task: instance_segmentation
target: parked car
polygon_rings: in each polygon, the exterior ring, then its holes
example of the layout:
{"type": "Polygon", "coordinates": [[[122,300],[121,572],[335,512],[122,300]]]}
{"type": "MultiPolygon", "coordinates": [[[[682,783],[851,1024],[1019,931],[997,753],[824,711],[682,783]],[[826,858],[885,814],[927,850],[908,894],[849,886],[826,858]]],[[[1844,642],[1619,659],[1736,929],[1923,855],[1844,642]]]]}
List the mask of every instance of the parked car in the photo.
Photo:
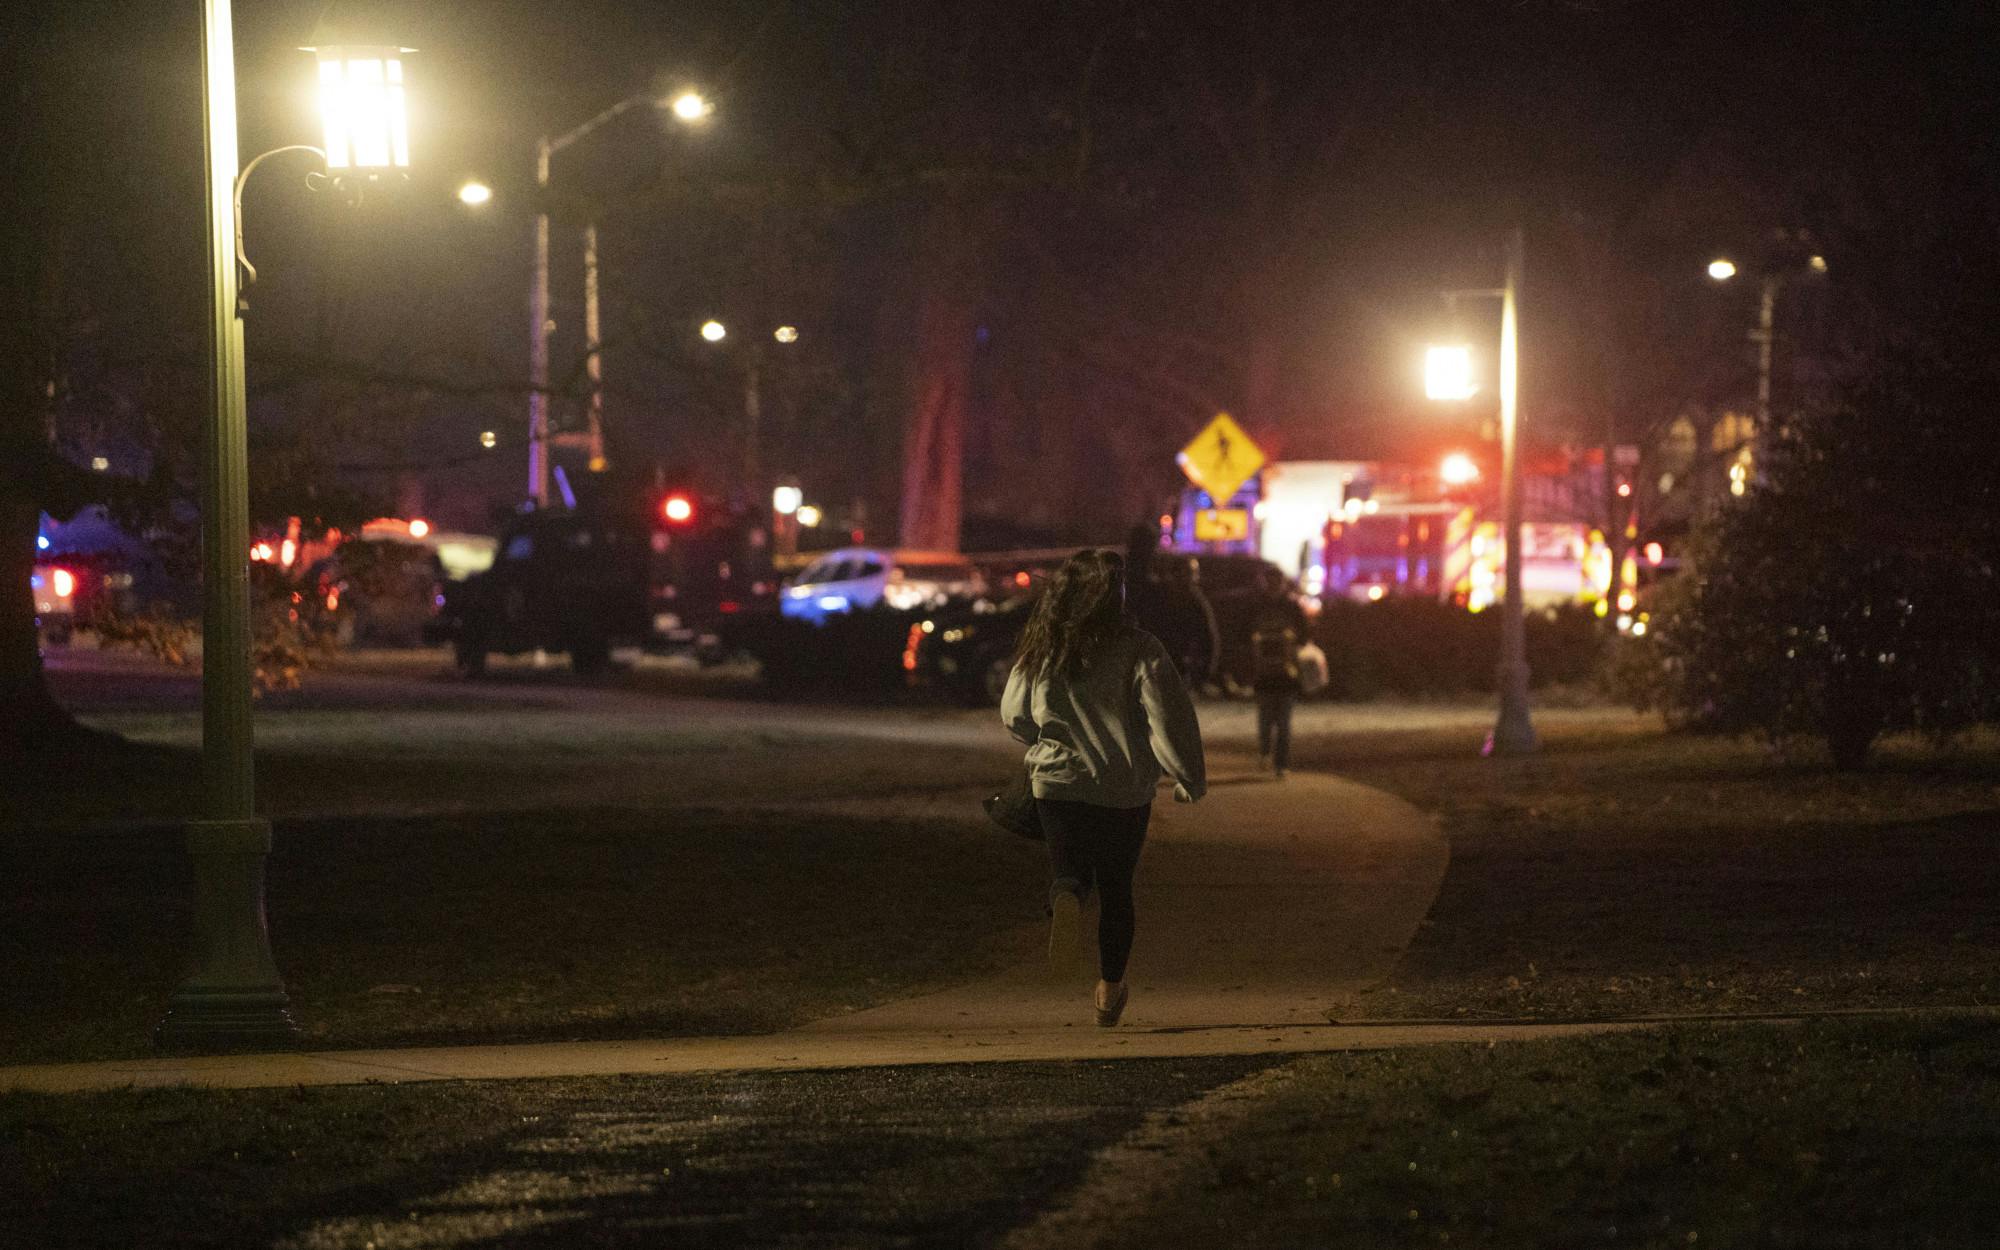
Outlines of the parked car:
{"type": "Polygon", "coordinates": [[[31,569],[30,584],[36,624],[42,638],[51,644],[62,645],[68,643],[76,621],[79,593],[82,588],[75,569],[56,564],[35,563],[31,569]]]}
{"type": "Polygon", "coordinates": [[[969,597],[981,593],[983,583],[969,560],[955,553],[852,547],[829,552],[816,559],[794,578],[781,597],[780,608],[784,617],[819,622],[832,615],[884,605],[897,610],[913,610],[942,604],[955,597],[969,597]]]}
{"type": "Polygon", "coordinates": [[[432,637],[452,643],[457,670],[470,677],[483,671],[490,653],[517,654],[533,650],[567,652],[577,673],[592,676],[607,667],[613,647],[644,645],[651,631],[647,534],[642,530],[572,511],[549,510],[522,514],[502,533],[493,566],[461,582],[445,582],[432,637]]]}
{"type": "Polygon", "coordinates": [[[444,568],[429,548],[415,544],[350,538],[337,552],[306,569],[303,584],[320,603],[336,639],[343,645],[414,646],[423,640],[437,611],[436,599],[447,577],[444,568]]]}
{"type": "Polygon", "coordinates": [[[772,570],[766,518],[712,504],[699,513],[705,520],[698,526],[670,527],[652,534],[651,606],[653,633],[651,644],[655,649],[686,651],[705,664],[722,660],[731,649],[725,638],[741,619],[775,617],[778,613],[779,575],[772,570]]]}
{"type": "MultiPolygon", "coordinates": [[[[1068,553],[1064,551],[1021,553],[1010,559],[974,556],[988,571],[992,588],[1007,597],[947,603],[910,626],[902,658],[906,682],[976,704],[997,704],[1004,690],[1013,654],[1043,580],[1068,553]]],[[[1222,645],[1215,675],[1246,687],[1251,679],[1248,636],[1260,572],[1278,567],[1262,558],[1245,555],[1194,555],[1163,551],[1156,556],[1155,575],[1166,576],[1173,562],[1198,562],[1200,584],[1216,615],[1222,645]]]]}
{"type": "Polygon", "coordinates": [[[997,706],[1005,688],[1017,644],[1034,606],[1035,596],[1024,594],[999,602],[981,599],[951,603],[910,626],[902,659],[907,684],[933,690],[974,706],[997,706]]]}

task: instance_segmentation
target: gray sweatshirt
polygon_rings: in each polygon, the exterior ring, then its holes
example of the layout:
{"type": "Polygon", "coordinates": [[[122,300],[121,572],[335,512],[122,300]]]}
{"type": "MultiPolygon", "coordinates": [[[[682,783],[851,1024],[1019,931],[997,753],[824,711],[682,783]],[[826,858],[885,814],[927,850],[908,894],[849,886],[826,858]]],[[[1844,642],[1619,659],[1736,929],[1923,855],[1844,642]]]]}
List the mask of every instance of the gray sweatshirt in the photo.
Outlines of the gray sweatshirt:
{"type": "Polygon", "coordinates": [[[1046,672],[1031,682],[1018,666],[1010,675],[1001,704],[1002,720],[1013,737],[1030,746],[1026,756],[1033,793],[1039,798],[1080,801],[1108,807],[1129,808],[1150,804],[1163,770],[1196,800],[1205,794],[1205,761],[1197,716],[1184,682],[1159,641],[1151,634],[1129,627],[1071,677],[1046,672]]]}

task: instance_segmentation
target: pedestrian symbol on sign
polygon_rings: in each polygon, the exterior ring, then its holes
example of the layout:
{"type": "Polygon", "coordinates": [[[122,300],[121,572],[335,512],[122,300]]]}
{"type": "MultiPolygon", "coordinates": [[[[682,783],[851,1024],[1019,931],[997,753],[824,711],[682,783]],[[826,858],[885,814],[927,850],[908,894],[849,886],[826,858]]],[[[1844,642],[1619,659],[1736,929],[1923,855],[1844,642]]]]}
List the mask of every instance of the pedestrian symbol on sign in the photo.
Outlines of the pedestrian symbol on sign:
{"type": "Polygon", "coordinates": [[[1226,412],[1220,414],[1178,454],[1177,460],[1191,482],[1208,493],[1216,507],[1221,507],[1267,462],[1264,453],[1226,412]]]}

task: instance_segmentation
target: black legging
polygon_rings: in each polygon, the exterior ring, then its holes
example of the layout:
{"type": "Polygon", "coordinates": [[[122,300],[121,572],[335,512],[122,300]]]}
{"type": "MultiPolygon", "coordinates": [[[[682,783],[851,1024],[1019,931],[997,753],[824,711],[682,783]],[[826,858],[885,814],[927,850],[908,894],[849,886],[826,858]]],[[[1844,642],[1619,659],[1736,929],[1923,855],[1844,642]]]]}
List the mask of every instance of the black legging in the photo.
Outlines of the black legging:
{"type": "Polygon", "coordinates": [[[1257,710],[1257,737],[1260,754],[1270,757],[1274,769],[1282,771],[1288,768],[1291,745],[1292,715],[1297,696],[1293,689],[1258,689],[1255,694],[1257,710]]]}
{"type": "Polygon", "coordinates": [[[1037,798],[1036,803],[1048,847],[1054,878],[1052,889],[1069,889],[1082,896],[1094,885],[1100,897],[1099,933],[1100,975],[1109,982],[1123,981],[1136,930],[1132,885],[1150,816],[1150,804],[1131,808],[1111,808],[1083,802],[1037,798]]]}

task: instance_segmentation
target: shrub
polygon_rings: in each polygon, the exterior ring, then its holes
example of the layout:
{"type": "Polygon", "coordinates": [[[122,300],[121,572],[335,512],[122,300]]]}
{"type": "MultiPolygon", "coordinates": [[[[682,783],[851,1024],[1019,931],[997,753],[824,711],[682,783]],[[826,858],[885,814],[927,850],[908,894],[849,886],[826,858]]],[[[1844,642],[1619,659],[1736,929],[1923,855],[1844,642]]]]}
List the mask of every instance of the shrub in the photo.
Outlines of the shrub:
{"type": "MultiPolygon", "coordinates": [[[[1500,640],[1500,621],[1498,612],[1471,613],[1456,605],[1427,599],[1388,599],[1370,603],[1330,600],[1312,624],[1311,635],[1327,654],[1329,667],[1328,698],[1354,700],[1387,696],[1444,697],[1491,692],[1495,689],[1500,640]]],[[[1565,608],[1552,612],[1533,612],[1527,618],[1527,648],[1532,681],[1538,685],[1586,683],[1595,674],[1603,644],[1603,628],[1585,608],[1565,608]]]]}
{"type": "Polygon", "coordinates": [[[1991,370],[1908,349],[1880,357],[1768,440],[1766,481],[1713,518],[1699,538],[1685,604],[1655,619],[1669,669],[1668,699],[1679,713],[1711,731],[1820,736],[1840,769],[1859,768],[1882,732],[1912,730],[1940,736],[1994,717],[2000,702],[2000,521],[1990,471],[2000,447],[1991,414],[1991,370]]]}

